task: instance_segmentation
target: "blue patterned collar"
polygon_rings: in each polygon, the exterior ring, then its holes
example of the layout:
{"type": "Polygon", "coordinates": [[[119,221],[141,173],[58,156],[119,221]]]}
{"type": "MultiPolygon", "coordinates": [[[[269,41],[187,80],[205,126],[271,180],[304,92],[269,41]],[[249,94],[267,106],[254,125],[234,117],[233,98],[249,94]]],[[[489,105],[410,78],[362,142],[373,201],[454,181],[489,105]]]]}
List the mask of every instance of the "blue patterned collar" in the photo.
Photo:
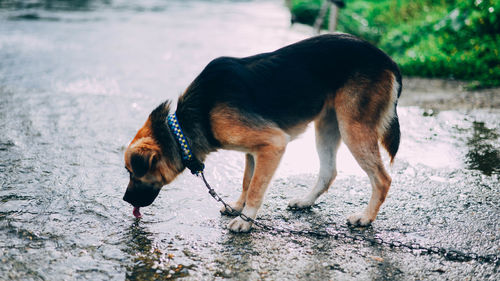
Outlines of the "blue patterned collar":
{"type": "Polygon", "coordinates": [[[175,137],[181,149],[183,162],[186,166],[193,174],[198,175],[203,172],[204,164],[202,163],[193,156],[192,151],[187,141],[179,123],[177,117],[175,113],[168,115],[167,119],[167,123],[172,133],[175,137]]]}

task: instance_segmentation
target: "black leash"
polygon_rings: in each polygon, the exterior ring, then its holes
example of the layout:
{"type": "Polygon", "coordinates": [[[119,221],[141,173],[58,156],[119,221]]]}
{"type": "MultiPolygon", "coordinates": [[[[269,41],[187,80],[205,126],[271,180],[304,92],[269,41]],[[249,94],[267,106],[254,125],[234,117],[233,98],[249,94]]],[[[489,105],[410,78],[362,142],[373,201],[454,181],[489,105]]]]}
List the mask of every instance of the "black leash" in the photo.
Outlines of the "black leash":
{"type": "Polygon", "coordinates": [[[377,245],[391,248],[404,249],[415,255],[438,255],[450,261],[465,262],[474,260],[482,263],[486,263],[500,265],[500,256],[497,254],[490,254],[482,255],[474,253],[469,253],[461,251],[434,246],[429,247],[423,246],[417,243],[404,243],[397,241],[387,241],[377,237],[373,238],[360,234],[352,234],[348,232],[349,228],[337,226],[320,231],[309,229],[297,230],[288,228],[284,228],[268,225],[249,217],[234,209],[221,198],[206,180],[204,173],[200,171],[197,176],[201,177],[210,195],[217,201],[221,203],[230,213],[240,217],[244,220],[264,230],[284,234],[303,235],[312,236],[316,238],[332,238],[336,240],[340,240],[352,243],[360,243],[365,242],[371,245],[377,245]]]}

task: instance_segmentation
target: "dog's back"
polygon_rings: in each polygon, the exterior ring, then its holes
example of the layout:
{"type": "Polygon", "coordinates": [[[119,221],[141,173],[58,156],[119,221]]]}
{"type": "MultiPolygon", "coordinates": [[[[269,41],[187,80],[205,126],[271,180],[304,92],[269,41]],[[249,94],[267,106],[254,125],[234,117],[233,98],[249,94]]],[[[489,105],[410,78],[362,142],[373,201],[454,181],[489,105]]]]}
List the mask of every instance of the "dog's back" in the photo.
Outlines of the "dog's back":
{"type": "Polygon", "coordinates": [[[186,92],[183,101],[196,102],[196,107],[204,108],[203,115],[207,116],[215,104],[224,104],[236,108],[249,119],[257,122],[260,118],[274,123],[284,130],[289,130],[300,124],[314,120],[327,104],[332,104],[340,92],[343,100],[350,99],[350,111],[357,112],[357,120],[364,120],[374,127],[379,127],[378,132],[384,146],[393,158],[398,150],[399,140],[399,125],[395,109],[395,105],[401,92],[401,74],[396,64],[383,52],[367,42],[347,34],[336,34],[314,37],[271,52],[243,58],[222,57],[212,61],[193,82],[186,92]]]}
{"type": "MultiPolygon", "coordinates": [[[[234,149],[247,152],[247,159],[242,194],[232,207],[255,219],[265,191],[289,141],[305,130],[310,122],[315,122],[316,144],[320,161],[319,180],[306,197],[290,201],[290,206],[299,208],[310,207],[320,195],[326,191],[336,177],[336,153],[342,139],[369,177],[372,187],[372,195],[367,207],[363,212],[352,215],[348,219],[351,224],[367,225],[374,220],[389,190],[391,179],[384,167],[379,150],[379,142],[388,151],[392,160],[398,151],[400,136],[399,124],[396,110],[397,100],[401,92],[401,74],[396,64],[384,53],[367,42],[345,34],[337,34],[314,37],[271,52],[243,58],[221,57],[210,62],[179,99],[176,112],[179,121],[190,142],[193,153],[197,159],[203,160],[206,154],[219,148],[234,149]]],[[[228,226],[235,231],[248,231],[252,223],[236,218],[228,226]]]]}

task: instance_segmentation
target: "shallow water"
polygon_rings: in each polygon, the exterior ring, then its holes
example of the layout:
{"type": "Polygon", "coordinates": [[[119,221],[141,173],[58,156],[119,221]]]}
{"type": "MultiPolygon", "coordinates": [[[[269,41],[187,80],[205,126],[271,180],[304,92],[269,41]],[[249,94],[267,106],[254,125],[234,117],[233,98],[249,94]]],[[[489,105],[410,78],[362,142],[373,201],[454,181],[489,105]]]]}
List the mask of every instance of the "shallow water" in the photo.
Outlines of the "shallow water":
{"type": "MultiPolygon", "coordinates": [[[[415,256],[400,251],[309,237],[280,237],[256,230],[248,234],[231,234],[224,228],[230,219],[219,215],[219,206],[208,195],[200,180],[186,173],[162,191],[153,206],[142,209],[143,219],[133,219],[131,206],[121,200],[128,180],[122,159],[125,148],[152,109],[167,98],[175,99],[210,60],[220,55],[243,56],[272,50],[310,35],[308,28],[289,25],[289,15],[281,1],[159,1],[116,1],[38,2],[19,8],[9,2],[0,2],[0,254],[0,280],[59,280],[145,280],[183,278],[195,280],[221,278],[248,279],[406,279],[476,277],[480,279],[499,278],[498,267],[476,263],[452,263],[435,256],[415,256]]],[[[370,235],[486,253],[498,253],[500,236],[499,157],[499,112],[489,110],[429,112],[416,107],[401,107],[402,145],[396,163],[391,169],[393,184],[389,197],[373,227],[365,231],[370,235]]],[[[330,190],[310,211],[298,212],[285,209],[288,200],[306,191],[313,183],[318,164],[312,131],[308,130],[302,137],[290,144],[260,214],[262,221],[277,225],[321,228],[343,223],[347,215],[360,209],[368,200],[368,180],[343,145],[339,153],[339,177],[330,190]]],[[[235,152],[219,152],[209,156],[206,163],[208,180],[228,200],[236,198],[243,171],[243,155],[235,152]]]]}

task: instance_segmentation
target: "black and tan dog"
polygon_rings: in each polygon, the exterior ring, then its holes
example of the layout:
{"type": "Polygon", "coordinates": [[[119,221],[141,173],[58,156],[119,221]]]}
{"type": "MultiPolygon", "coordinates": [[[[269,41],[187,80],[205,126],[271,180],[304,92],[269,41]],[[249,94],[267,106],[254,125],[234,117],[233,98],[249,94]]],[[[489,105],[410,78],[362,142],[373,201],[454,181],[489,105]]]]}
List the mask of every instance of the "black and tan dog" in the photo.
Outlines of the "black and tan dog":
{"type": "MultiPolygon", "coordinates": [[[[289,205],[296,208],[306,208],[314,204],[315,200],[329,188],[336,176],[336,153],[342,139],[371,181],[372,189],[371,198],[365,210],[348,217],[348,224],[368,225],[375,219],[390,187],[391,179],[384,167],[379,150],[379,141],[388,152],[392,161],[399,147],[400,133],[396,107],[402,84],[400,72],[397,66],[385,53],[366,42],[346,34],[335,34],[315,37],[287,46],[276,51],[243,58],[221,57],[210,62],[178,100],[176,114],[195,159],[202,162],[208,153],[221,149],[237,150],[246,153],[246,164],[243,180],[243,190],[238,200],[230,205],[252,218],[256,217],[268,185],[279,163],[288,143],[304,131],[309,123],[314,121],[315,126],[317,151],[320,159],[320,170],[317,182],[308,195],[291,201],[289,205]]],[[[155,109],[132,141],[125,153],[125,163],[131,178],[124,199],[136,208],[151,205],[162,187],[175,179],[185,168],[180,147],[165,121],[170,112],[170,102],[166,101],[155,109]]],[[[230,230],[238,232],[249,231],[251,224],[236,216],[228,225],[230,230]]]]}

